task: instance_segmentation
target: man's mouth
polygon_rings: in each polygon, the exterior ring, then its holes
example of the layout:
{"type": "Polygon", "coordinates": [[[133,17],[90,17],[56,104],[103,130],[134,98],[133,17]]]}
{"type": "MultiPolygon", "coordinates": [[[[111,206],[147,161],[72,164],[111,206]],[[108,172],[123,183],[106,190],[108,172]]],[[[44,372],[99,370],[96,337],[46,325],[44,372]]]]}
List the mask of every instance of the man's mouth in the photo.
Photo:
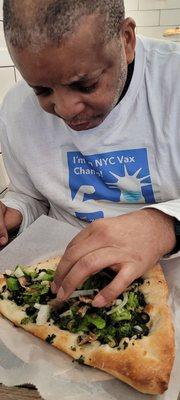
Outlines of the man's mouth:
{"type": "Polygon", "coordinates": [[[66,124],[70,127],[75,130],[84,130],[93,128],[99,125],[103,119],[102,116],[97,116],[88,121],[68,121],[70,122],[65,121],[66,124]]]}
{"type": "Polygon", "coordinates": [[[69,122],[68,124],[72,129],[76,129],[81,128],[83,131],[83,129],[87,129],[89,125],[91,125],[93,121],[92,120],[90,121],[86,121],[77,123],[69,122]]]}

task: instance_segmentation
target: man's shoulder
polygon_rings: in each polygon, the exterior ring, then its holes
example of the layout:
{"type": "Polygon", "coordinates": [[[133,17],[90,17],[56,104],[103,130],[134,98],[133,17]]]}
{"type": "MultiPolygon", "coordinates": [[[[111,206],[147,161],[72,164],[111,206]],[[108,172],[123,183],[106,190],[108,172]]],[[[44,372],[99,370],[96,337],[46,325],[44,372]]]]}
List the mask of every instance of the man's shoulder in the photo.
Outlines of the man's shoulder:
{"type": "Polygon", "coordinates": [[[140,37],[141,42],[142,41],[144,49],[146,62],[145,65],[145,72],[146,82],[149,82],[151,86],[158,88],[162,86],[170,92],[174,89],[177,94],[178,89],[176,89],[180,87],[179,73],[180,69],[180,45],[175,42],[169,42],[165,40],[160,40],[142,37],[140,37]]]}
{"type": "Polygon", "coordinates": [[[2,119],[6,119],[7,116],[14,116],[20,113],[27,107],[33,106],[34,100],[34,95],[32,90],[27,84],[24,80],[21,80],[17,83],[8,91],[3,100],[0,111],[0,115],[2,119]]]}
{"type": "Polygon", "coordinates": [[[145,51],[148,54],[154,55],[156,54],[165,58],[171,56],[177,56],[177,59],[179,59],[180,55],[180,44],[176,42],[168,41],[167,41],[164,39],[158,39],[140,36],[139,37],[139,38],[143,44],[145,51]]]}

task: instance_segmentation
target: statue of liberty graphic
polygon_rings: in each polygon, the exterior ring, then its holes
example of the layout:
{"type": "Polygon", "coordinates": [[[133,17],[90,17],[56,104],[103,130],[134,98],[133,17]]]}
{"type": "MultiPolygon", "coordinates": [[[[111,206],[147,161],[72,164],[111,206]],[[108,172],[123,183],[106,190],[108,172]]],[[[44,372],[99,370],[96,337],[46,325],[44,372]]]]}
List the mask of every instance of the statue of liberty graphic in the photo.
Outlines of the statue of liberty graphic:
{"type": "Polygon", "coordinates": [[[91,221],[105,216],[118,215],[119,211],[119,204],[124,205],[126,212],[133,206],[137,204],[153,204],[155,200],[148,163],[147,149],[143,148],[142,149],[124,150],[84,156],[79,152],[68,152],[69,179],[69,187],[71,191],[71,202],[72,212],[79,218],[87,221],[91,221]]]}
{"type": "Polygon", "coordinates": [[[142,170],[142,168],[138,169],[133,175],[129,175],[129,174],[125,165],[124,168],[125,174],[124,176],[120,176],[110,171],[109,172],[113,177],[117,179],[117,182],[112,183],[112,182],[107,183],[108,186],[109,184],[109,188],[116,189],[117,187],[120,191],[120,202],[123,203],[145,203],[145,199],[142,192],[142,188],[149,185],[151,183],[144,183],[143,181],[150,177],[150,175],[148,175],[142,178],[138,178],[138,176],[142,170]]]}
{"type": "MultiPolygon", "coordinates": [[[[142,168],[138,169],[133,175],[130,175],[127,170],[126,166],[124,166],[124,170],[125,174],[124,176],[120,176],[110,171],[109,172],[113,177],[117,179],[117,181],[113,183],[114,182],[110,182],[106,183],[110,189],[119,189],[120,193],[120,197],[119,202],[122,203],[145,203],[145,199],[142,192],[142,188],[149,185],[151,183],[144,183],[143,181],[151,177],[148,175],[142,178],[138,178],[139,175],[142,169],[142,168]]],[[[84,202],[84,195],[87,194],[91,194],[95,193],[95,189],[93,186],[87,185],[81,185],[74,199],[75,200],[81,203],[84,202]]]]}

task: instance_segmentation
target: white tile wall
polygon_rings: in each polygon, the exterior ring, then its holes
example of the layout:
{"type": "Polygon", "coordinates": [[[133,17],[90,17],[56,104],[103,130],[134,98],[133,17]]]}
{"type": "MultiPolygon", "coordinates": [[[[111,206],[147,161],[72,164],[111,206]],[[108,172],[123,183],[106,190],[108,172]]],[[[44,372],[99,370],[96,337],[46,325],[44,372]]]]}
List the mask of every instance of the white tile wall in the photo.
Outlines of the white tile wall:
{"type": "Polygon", "coordinates": [[[20,73],[17,69],[16,67],[15,70],[15,78],[17,83],[18,81],[23,79],[20,73]]]}
{"type": "MultiPolygon", "coordinates": [[[[2,17],[3,19],[2,10],[2,6],[3,0],[0,0],[0,104],[6,92],[13,86],[16,80],[15,69],[12,61],[7,50],[7,49],[3,32],[3,28],[2,17]]],[[[3,162],[1,152],[0,153],[0,196],[3,191],[7,188],[9,181],[3,162]]]]}
{"type": "Polygon", "coordinates": [[[7,49],[5,40],[3,30],[3,23],[4,22],[0,21],[0,66],[13,66],[13,61],[11,59],[7,49]]]}
{"type": "Polygon", "coordinates": [[[137,10],[139,5],[139,0],[127,0],[125,1],[126,7],[126,9],[129,10],[137,10]]]}
{"type": "Polygon", "coordinates": [[[138,26],[137,31],[139,35],[143,35],[145,36],[157,38],[162,40],[163,34],[164,31],[170,27],[168,26],[147,26],[145,27],[139,27],[138,26]]]}
{"type": "MultiPolygon", "coordinates": [[[[180,0],[125,0],[126,11],[126,15],[134,18],[137,25],[137,33],[144,35],[162,39],[163,32],[170,27],[180,25],[180,0]]],[[[0,104],[6,92],[15,82],[22,78],[17,70],[13,68],[13,63],[7,51],[3,31],[2,20],[3,16],[2,9],[3,0],[0,0],[0,104]]],[[[0,193],[7,185],[8,181],[2,162],[2,157],[0,154],[0,193]]]]}
{"type": "Polygon", "coordinates": [[[137,33],[143,35],[161,39],[163,38],[163,32],[167,29],[173,26],[180,26],[180,0],[129,0],[125,0],[126,11],[126,15],[131,17],[135,19],[137,26],[137,33]]]}
{"type": "Polygon", "coordinates": [[[13,67],[0,67],[0,97],[2,100],[4,96],[8,90],[9,89],[14,85],[15,81],[15,68],[13,67]]]}
{"type": "Polygon", "coordinates": [[[179,9],[180,7],[180,0],[143,0],[139,0],[139,9],[141,10],[145,10],[160,9],[158,10],[165,9],[179,9]]]}
{"type": "Polygon", "coordinates": [[[159,12],[158,10],[149,10],[145,11],[137,10],[137,11],[132,10],[130,11],[131,12],[127,11],[127,15],[128,17],[130,13],[131,18],[132,16],[136,22],[137,26],[141,26],[139,27],[146,26],[158,26],[160,17],[159,12]]]}
{"type": "Polygon", "coordinates": [[[165,10],[161,10],[160,13],[160,25],[180,25],[180,7],[178,11],[178,9],[165,10]]]}
{"type": "Polygon", "coordinates": [[[0,0],[0,20],[4,19],[3,18],[3,14],[2,10],[3,4],[3,0],[0,0]]]}

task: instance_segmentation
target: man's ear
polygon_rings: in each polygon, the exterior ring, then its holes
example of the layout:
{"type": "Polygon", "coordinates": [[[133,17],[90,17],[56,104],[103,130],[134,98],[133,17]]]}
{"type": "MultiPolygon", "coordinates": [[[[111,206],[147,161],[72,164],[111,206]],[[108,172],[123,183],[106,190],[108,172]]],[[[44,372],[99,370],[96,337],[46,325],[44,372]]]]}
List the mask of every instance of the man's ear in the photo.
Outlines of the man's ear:
{"type": "Polygon", "coordinates": [[[135,21],[131,18],[127,18],[123,21],[122,25],[121,30],[122,41],[123,39],[125,52],[126,54],[127,64],[130,64],[134,59],[135,54],[136,38],[135,31],[136,25],[135,21]]]}

